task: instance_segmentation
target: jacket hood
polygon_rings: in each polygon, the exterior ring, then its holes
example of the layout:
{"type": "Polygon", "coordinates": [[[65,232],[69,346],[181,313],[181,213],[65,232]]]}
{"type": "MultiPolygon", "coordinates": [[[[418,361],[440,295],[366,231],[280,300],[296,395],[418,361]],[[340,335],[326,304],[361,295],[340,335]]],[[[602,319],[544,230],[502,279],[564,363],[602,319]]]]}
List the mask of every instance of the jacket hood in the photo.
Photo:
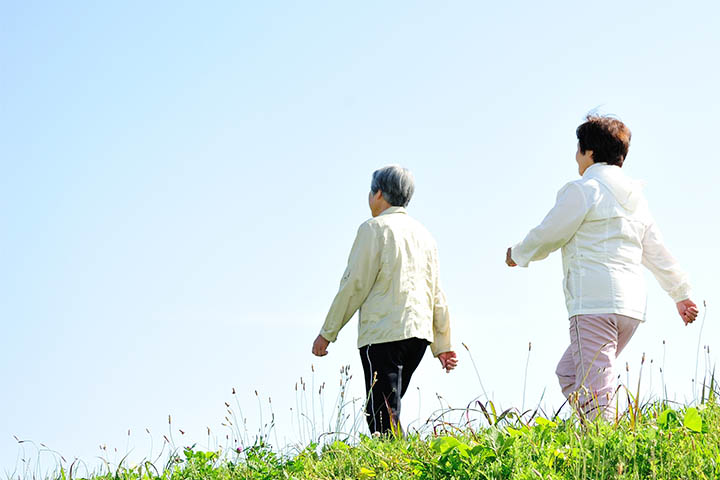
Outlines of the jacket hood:
{"type": "Polygon", "coordinates": [[[600,164],[594,164],[586,170],[586,177],[594,179],[607,188],[621,205],[628,210],[633,211],[638,207],[642,198],[643,183],[632,179],[626,176],[620,167],[614,165],[600,164]]]}

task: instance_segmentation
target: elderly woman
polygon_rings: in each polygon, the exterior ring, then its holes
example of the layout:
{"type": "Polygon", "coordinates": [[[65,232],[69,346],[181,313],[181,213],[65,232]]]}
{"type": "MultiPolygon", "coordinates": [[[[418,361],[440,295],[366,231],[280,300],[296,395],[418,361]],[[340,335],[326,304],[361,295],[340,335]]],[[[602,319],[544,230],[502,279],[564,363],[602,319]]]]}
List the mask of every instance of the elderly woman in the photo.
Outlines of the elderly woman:
{"type": "Polygon", "coordinates": [[[640,323],[645,320],[646,295],[642,267],[647,267],[676,304],[678,313],[686,325],[693,322],[698,314],[698,308],[690,299],[690,286],[686,275],[665,247],[642,192],[641,184],[627,177],[621,169],[628,152],[631,135],[630,130],[620,121],[612,117],[590,115],[576,130],[578,141],[576,160],[581,178],[565,185],[558,193],[556,203],[539,226],[530,231],[523,241],[508,249],[506,253],[506,265],[527,267],[530,262],[541,260],[557,249],[562,248],[564,278],[563,285],[569,317],[570,344],[559,362],[556,372],[563,393],[580,412],[593,418],[600,414],[607,419],[613,419],[615,412],[612,399],[616,389],[615,359],[627,344],[640,323]]]}
{"type": "Polygon", "coordinates": [[[313,345],[312,352],[318,356],[326,355],[329,342],[334,342],[340,330],[359,309],[358,330],[358,346],[364,371],[367,396],[366,412],[369,429],[374,434],[400,430],[399,421],[401,398],[406,392],[412,375],[419,364],[428,346],[448,372],[457,366],[456,354],[451,349],[449,316],[444,294],[439,283],[437,247],[432,236],[419,222],[408,215],[406,209],[414,191],[414,180],[409,170],[396,166],[388,166],[373,172],[368,202],[373,217],[360,225],[340,286],[322,328],[313,345]]]}

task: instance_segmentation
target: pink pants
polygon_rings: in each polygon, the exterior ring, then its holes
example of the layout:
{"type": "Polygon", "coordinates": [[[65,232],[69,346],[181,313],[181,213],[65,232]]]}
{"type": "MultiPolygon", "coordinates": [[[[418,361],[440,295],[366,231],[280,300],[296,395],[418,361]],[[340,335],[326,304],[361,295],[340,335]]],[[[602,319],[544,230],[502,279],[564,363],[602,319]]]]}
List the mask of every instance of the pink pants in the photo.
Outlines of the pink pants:
{"type": "Polygon", "coordinates": [[[616,358],[628,343],[640,323],[637,319],[617,314],[585,314],[571,317],[569,326],[571,342],[557,366],[556,373],[563,393],[577,409],[581,413],[592,419],[601,414],[607,421],[615,418],[615,403],[614,399],[617,383],[617,373],[614,367],[616,358]]]}

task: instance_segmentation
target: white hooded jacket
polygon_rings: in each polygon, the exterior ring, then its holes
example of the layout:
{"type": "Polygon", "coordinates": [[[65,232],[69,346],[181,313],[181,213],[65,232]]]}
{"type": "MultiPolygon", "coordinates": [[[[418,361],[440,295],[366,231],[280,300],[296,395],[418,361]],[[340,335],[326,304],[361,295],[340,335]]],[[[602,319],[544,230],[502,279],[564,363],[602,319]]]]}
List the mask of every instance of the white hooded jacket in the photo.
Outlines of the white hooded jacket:
{"type": "Polygon", "coordinates": [[[539,226],[530,231],[523,241],[511,248],[511,257],[520,267],[527,267],[530,262],[543,259],[558,248],[562,248],[564,277],[563,284],[569,316],[598,313],[612,313],[624,315],[641,320],[645,320],[646,292],[641,265],[645,265],[654,275],[664,290],[677,302],[690,298],[690,286],[686,275],[664,245],[659,231],[651,215],[642,191],[642,184],[627,177],[620,167],[598,162],[588,167],[581,178],[567,184],[559,191],[555,205],[539,226]]]}

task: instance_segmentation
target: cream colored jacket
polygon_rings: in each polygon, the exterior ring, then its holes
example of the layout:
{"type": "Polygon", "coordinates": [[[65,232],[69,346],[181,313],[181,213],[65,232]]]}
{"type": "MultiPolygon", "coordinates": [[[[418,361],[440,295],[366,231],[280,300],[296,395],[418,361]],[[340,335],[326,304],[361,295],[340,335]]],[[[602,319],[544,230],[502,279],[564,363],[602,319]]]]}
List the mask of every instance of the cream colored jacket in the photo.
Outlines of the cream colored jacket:
{"type": "Polygon", "coordinates": [[[600,163],[589,166],[581,178],[565,185],[558,193],[556,203],[539,226],[530,231],[523,241],[511,248],[511,257],[520,267],[527,267],[530,262],[543,259],[556,249],[561,248],[564,274],[563,285],[569,316],[597,313],[617,313],[641,320],[645,320],[646,294],[642,265],[646,266],[654,275],[663,289],[677,302],[690,298],[690,286],[686,275],[664,245],[660,232],[651,215],[642,191],[642,184],[627,177],[620,167],[600,163]]]}
{"type": "Polygon", "coordinates": [[[359,308],[358,337],[358,347],[416,337],[431,341],[431,350],[434,356],[451,350],[449,316],[445,296],[439,284],[437,246],[431,234],[417,221],[408,215],[403,207],[390,207],[378,216],[360,224],[338,292],[332,304],[320,333],[325,339],[334,342],[340,330],[359,308]]]}

